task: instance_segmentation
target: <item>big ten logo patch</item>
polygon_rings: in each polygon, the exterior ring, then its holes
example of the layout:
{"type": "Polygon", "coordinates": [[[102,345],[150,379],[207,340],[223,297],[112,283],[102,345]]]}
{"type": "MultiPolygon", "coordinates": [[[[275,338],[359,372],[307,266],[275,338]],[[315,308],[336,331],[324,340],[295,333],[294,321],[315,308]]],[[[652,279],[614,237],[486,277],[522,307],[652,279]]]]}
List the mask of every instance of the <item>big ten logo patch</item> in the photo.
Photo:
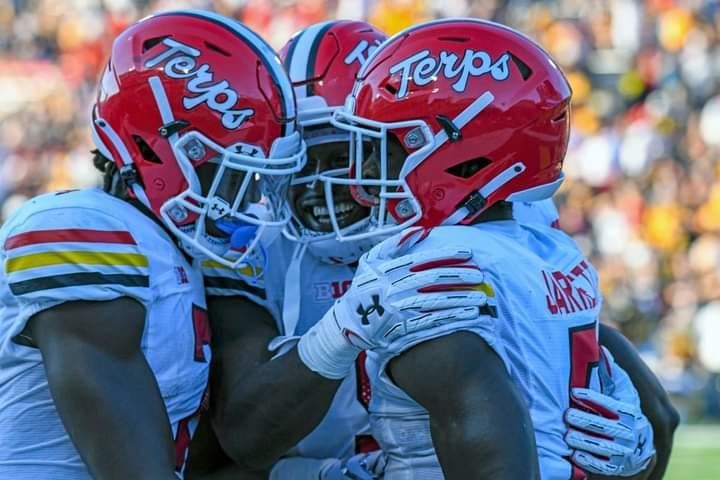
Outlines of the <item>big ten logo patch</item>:
{"type": "Polygon", "coordinates": [[[318,282],[313,285],[314,289],[314,298],[316,302],[332,301],[341,297],[349,288],[352,282],[351,280],[344,280],[342,281],[318,282]]]}

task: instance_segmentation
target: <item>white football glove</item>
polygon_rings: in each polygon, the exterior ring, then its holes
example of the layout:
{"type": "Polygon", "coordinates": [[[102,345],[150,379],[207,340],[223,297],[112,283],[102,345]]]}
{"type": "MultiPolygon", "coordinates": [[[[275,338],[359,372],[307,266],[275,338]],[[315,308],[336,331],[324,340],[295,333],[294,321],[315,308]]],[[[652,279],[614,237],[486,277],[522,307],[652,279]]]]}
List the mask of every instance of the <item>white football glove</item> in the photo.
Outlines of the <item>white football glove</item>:
{"type": "Polygon", "coordinates": [[[448,247],[441,249],[429,250],[393,258],[373,252],[369,255],[362,257],[350,288],[317,323],[299,341],[298,352],[301,359],[310,369],[328,378],[340,379],[348,374],[358,353],[362,350],[386,346],[399,337],[420,330],[456,321],[479,319],[480,308],[487,305],[487,295],[479,289],[485,277],[472,260],[472,251],[461,247],[448,247]]]}
{"type": "Polygon", "coordinates": [[[567,444],[575,450],[572,456],[573,463],[587,472],[608,476],[633,476],[645,470],[655,455],[654,440],[652,428],[648,420],[640,410],[638,394],[627,375],[612,359],[611,355],[605,350],[605,356],[611,358],[611,373],[603,376],[604,370],[601,363],[601,374],[603,386],[607,394],[584,388],[573,388],[571,394],[574,406],[566,411],[565,418],[569,428],[565,438],[567,444]]]}

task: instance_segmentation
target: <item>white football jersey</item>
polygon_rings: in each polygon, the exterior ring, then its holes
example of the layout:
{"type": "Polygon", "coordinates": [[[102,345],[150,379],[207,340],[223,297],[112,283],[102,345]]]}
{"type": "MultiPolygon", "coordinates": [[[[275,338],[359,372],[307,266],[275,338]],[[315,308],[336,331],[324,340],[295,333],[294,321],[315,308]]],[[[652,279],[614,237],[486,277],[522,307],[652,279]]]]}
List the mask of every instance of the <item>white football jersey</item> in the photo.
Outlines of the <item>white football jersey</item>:
{"type": "MultiPolygon", "coordinates": [[[[209,295],[243,295],[268,309],[276,319],[279,331],[289,336],[302,334],[318,321],[333,304],[350,286],[354,273],[354,268],[341,264],[334,264],[322,261],[308,252],[303,255],[299,269],[299,278],[290,278],[291,283],[298,282],[297,298],[290,302],[299,302],[299,312],[296,326],[292,332],[288,332],[282,317],[286,278],[297,244],[282,237],[272,245],[268,251],[269,263],[261,281],[262,291],[256,288],[244,289],[242,277],[221,266],[209,275],[237,278],[223,282],[209,281],[206,273],[206,284],[209,295]],[[228,288],[220,290],[210,286],[221,283],[228,288]]],[[[378,447],[370,432],[367,410],[371,396],[371,388],[365,369],[364,354],[359,359],[355,370],[340,386],[328,412],[320,424],[287,455],[314,458],[336,458],[345,460],[354,454],[373,450],[378,447]]],[[[523,221],[534,223],[551,224],[557,220],[557,211],[551,199],[546,201],[533,203],[518,203],[514,205],[514,214],[522,217],[523,221]]]]}
{"type": "Polygon", "coordinates": [[[473,332],[482,337],[502,358],[512,378],[524,394],[533,422],[543,480],[567,480],[577,474],[566,457],[571,453],[563,439],[566,430],[562,417],[569,404],[570,387],[586,386],[599,389],[597,369],[599,354],[597,335],[601,299],[596,271],[578,250],[572,239],[558,230],[535,223],[527,226],[509,220],[484,223],[473,226],[448,226],[433,229],[427,238],[414,247],[413,251],[458,245],[472,250],[486,277],[483,289],[488,295],[488,305],[482,313],[486,318],[481,322],[468,321],[448,324],[402,337],[385,349],[369,352],[367,366],[372,388],[371,411],[372,432],[389,458],[385,480],[426,480],[444,478],[432,445],[427,411],[396,386],[387,375],[385,369],[390,360],[415,345],[460,330],[473,332]]]}
{"type": "Polygon", "coordinates": [[[141,347],[158,384],[176,440],[177,468],[182,468],[197,415],[206,392],[210,356],[208,323],[202,275],[199,267],[190,264],[163,229],[133,206],[99,190],[78,190],[41,195],[28,202],[5,223],[0,231],[0,383],[0,478],[10,480],[42,479],[65,480],[90,480],[89,473],[62,424],[51,397],[40,352],[24,331],[28,319],[39,312],[67,301],[107,301],[127,296],[143,304],[146,310],[146,321],[141,347]]]}
{"type": "MultiPolygon", "coordinates": [[[[287,455],[321,459],[330,458],[347,459],[356,453],[374,450],[378,446],[369,434],[369,420],[367,409],[370,399],[369,384],[364,369],[364,362],[358,361],[356,370],[342,382],[327,413],[319,425],[290,451],[287,455]]],[[[355,269],[347,265],[327,263],[307,252],[301,258],[297,278],[290,277],[290,283],[297,282],[296,299],[292,302],[299,302],[299,314],[294,327],[283,322],[280,315],[276,316],[279,331],[288,336],[302,335],[321,318],[333,304],[350,286],[355,269]]],[[[270,246],[268,253],[270,263],[264,279],[267,298],[271,300],[270,312],[282,312],[284,297],[293,294],[286,292],[286,276],[298,244],[281,237],[270,246]]]]}

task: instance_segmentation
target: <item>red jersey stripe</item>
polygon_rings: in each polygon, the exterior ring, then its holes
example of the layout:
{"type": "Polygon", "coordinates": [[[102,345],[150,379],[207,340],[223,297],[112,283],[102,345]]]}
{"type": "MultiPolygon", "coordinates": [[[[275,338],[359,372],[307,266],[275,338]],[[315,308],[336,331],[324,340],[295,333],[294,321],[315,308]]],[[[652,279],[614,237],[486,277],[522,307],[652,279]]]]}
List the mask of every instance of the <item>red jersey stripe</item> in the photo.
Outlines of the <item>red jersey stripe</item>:
{"type": "Polygon", "coordinates": [[[135,240],[129,232],[123,231],[97,230],[85,229],[58,229],[54,230],[39,230],[18,234],[8,238],[5,242],[4,247],[7,250],[35,244],[62,242],[106,243],[136,245],[135,240]]]}

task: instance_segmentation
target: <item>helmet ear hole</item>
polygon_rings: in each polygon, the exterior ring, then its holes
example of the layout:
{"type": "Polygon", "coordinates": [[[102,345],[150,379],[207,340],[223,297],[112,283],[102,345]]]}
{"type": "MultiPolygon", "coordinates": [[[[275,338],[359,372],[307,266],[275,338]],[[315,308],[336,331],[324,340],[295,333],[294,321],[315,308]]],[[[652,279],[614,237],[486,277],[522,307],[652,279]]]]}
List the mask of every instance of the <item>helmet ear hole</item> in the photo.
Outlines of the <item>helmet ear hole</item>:
{"type": "Polygon", "coordinates": [[[492,162],[484,157],[478,157],[473,159],[465,161],[447,169],[446,172],[460,178],[469,178],[473,176],[492,162]]]}
{"type": "Polygon", "coordinates": [[[133,140],[135,143],[143,159],[149,162],[160,164],[164,163],[157,155],[151,147],[145,142],[143,138],[137,135],[132,135],[133,140]]]}

